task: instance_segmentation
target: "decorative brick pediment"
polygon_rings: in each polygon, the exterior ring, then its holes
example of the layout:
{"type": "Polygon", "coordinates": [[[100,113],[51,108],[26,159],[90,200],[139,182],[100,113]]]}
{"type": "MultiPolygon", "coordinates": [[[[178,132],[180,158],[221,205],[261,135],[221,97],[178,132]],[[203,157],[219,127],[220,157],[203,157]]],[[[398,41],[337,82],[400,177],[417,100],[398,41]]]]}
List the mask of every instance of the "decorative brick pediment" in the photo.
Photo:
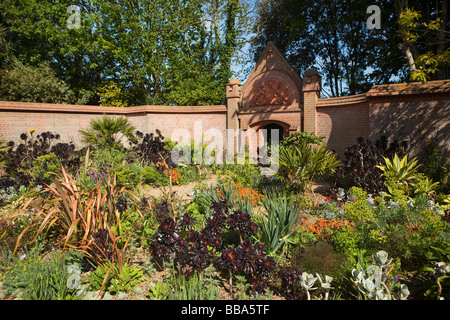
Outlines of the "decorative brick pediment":
{"type": "Polygon", "coordinates": [[[281,81],[274,79],[268,79],[266,80],[262,80],[257,87],[253,89],[249,100],[249,107],[268,106],[281,106],[290,105],[292,102],[292,96],[290,92],[288,87],[281,81]]]}
{"type": "Polygon", "coordinates": [[[272,42],[269,42],[266,48],[263,52],[249,76],[241,91],[241,110],[247,110],[253,108],[260,108],[277,106],[284,107],[288,106],[296,108],[300,110],[302,106],[302,97],[301,92],[302,84],[302,80],[290,65],[285,58],[272,42]]]}

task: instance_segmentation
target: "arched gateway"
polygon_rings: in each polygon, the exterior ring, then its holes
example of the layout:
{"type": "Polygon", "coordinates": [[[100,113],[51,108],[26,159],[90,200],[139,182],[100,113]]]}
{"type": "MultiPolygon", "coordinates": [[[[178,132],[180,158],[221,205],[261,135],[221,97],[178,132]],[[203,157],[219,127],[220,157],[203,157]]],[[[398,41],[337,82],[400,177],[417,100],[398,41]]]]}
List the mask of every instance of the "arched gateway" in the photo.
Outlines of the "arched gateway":
{"type": "Polygon", "coordinates": [[[280,139],[287,136],[293,132],[305,130],[303,119],[305,115],[304,89],[313,82],[319,85],[314,87],[314,93],[317,98],[320,91],[320,77],[316,70],[311,70],[306,74],[307,78],[302,79],[290,65],[286,59],[271,41],[269,42],[243,86],[237,79],[232,79],[227,87],[227,129],[256,130],[277,128],[280,132],[280,139]]]}

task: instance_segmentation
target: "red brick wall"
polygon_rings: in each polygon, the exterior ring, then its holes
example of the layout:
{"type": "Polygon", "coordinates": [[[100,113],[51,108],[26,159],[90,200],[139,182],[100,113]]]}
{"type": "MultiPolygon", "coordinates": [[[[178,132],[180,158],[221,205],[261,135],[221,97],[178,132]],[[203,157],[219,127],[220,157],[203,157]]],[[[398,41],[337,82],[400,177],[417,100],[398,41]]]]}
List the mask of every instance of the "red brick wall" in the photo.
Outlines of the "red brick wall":
{"type": "Polygon", "coordinates": [[[450,79],[441,81],[431,81],[424,84],[416,83],[381,85],[374,86],[368,93],[353,96],[325,99],[319,99],[317,106],[317,135],[327,136],[326,142],[330,148],[335,150],[341,157],[347,146],[355,144],[358,137],[367,138],[374,142],[382,136],[387,136],[390,140],[407,141],[409,146],[410,156],[417,156],[428,140],[435,140],[444,154],[450,158],[450,79]]]}
{"type": "Polygon", "coordinates": [[[345,97],[326,99],[319,99],[317,109],[317,130],[316,135],[321,136],[326,136],[325,141],[330,149],[336,151],[339,156],[343,156],[346,148],[356,143],[358,137],[368,138],[369,134],[369,104],[364,94],[357,96],[345,97]]]}
{"type": "MultiPolygon", "coordinates": [[[[303,105],[277,106],[260,106],[239,110],[238,116],[241,129],[257,129],[270,123],[278,123],[290,132],[305,130],[309,121],[315,121],[317,135],[325,135],[328,146],[342,156],[346,148],[356,143],[358,137],[370,138],[373,142],[383,135],[393,139],[409,141],[413,155],[418,153],[428,139],[435,139],[446,154],[450,157],[450,80],[444,81],[432,81],[422,85],[418,83],[374,86],[368,93],[354,96],[317,100],[315,120],[303,116],[303,105]]],[[[226,105],[212,106],[142,106],[121,108],[13,102],[0,101],[0,139],[18,141],[20,134],[35,128],[36,132],[50,131],[60,134],[62,141],[72,141],[80,146],[79,130],[87,128],[91,119],[98,118],[105,114],[113,116],[126,116],[137,129],[145,133],[159,129],[165,137],[170,138],[175,129],[186,129],[194,139],[194,123],[200,121],[203,134],[209,129],[215,128],[226,137],[227,119],[227,109],[226,105]]]]}
{"type": "Polygon", "coordinates": [[[428,140],[433,140],[437,142],[441,150],[450,157],[450,94],[425,96],[421,95],[411,96],[390,96],[371,100],[369,116],[370,122],[369,126],[370,130],[369,138],[374,141],[384,135],[402,141],[407,141],[409,146],[410,156],[417,156],[426,144],[428,140]]]}
{"type": "Polygon", "coordinates": [[[183,128],[189,131],[193,138],[194,121],[201,121],[203,133],[211,128],[216,128],[224,134],[226,127],[226,107],[222,105],[216,106],[176,106],[140,106],[125,108],[48,104],[14,102],[0,101],[0,138],[7,141],[20,142],[20,134],[28,132],[32,129],[36,129],[36,134],[41,132],[48,131],[60,134],[62,141],[66,142],[73,141],[77,146],[81,146],[81,138],[79,130],[88,128],[91,119],[99,118],[106,114],[112,116],[126,116],[136,129],[144,133],[154,132],[158,128],[166,138],[170,138],[174,130],[183,128]]]}

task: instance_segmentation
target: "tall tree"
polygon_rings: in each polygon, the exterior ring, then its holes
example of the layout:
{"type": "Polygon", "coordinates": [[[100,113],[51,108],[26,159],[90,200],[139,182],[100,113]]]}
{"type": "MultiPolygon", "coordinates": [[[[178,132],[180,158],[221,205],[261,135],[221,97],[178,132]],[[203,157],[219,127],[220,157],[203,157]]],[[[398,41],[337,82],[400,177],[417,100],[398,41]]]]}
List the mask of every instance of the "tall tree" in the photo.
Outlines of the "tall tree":
{"type": "Polygon", "coordinates": [[[411,80],[416,80],[425,81],[429,79],[450,79],[450,22],[448,18],[448,0],[437,1],[415,0],[395,0],[396,14],[398,21],[399,46],[408,65],[411,80]]]}
{"type": "Polygon", "coordinates": [[[4,0],[4,7],[0,13],[1,17],[11,31],[10,39],[16,56],[26,65],[35,66],[44,61],[49,61],[60,77],[79,95],[91,94],[91,104],[99,104],[99,97],[96,92],[113,81],[121,89],[122,97],[128,105],[145,104],[210,104],[223,103],[225,98],[224,87],[230,76],[231,64],[240,45],[237,39],[242,36],[250,22],[242,18],[246,12],[245,2],[237,0],[220,1],[212,0],[114,0],[64,0],[56,1],[28,0],[4,0]],[[79,24],[69,28],[69,20],[78,13],[79,24]],[[74,11],[68,8],[79,8],[74,11]]]}
{"type": "Polygon", "coordinates": [[[393,56],[389,34],[396,31],[392,17],[393,6],[387,1],[382,1],[378,4],[382,9],[382,29],[369,29],[367,25],[368,14],[367,9],[374,1],[334,0],[325,0],[320,2],[308,0],[303,1],[287,0],[267,0],[260,6],[259,17],[267,21],[263,26],[264,32],[255,41],[257,55],[270,39],[284,52],[291,64],[301,73],[312,67],[317,68],[324,78],[325,89],[324,94],[328,96],[338,96],[361,93],[366,91],[375,83],[390,82],[393,77],[404,79],[404,68],[399,58],[395,58],[399,51],[393,56]]]}

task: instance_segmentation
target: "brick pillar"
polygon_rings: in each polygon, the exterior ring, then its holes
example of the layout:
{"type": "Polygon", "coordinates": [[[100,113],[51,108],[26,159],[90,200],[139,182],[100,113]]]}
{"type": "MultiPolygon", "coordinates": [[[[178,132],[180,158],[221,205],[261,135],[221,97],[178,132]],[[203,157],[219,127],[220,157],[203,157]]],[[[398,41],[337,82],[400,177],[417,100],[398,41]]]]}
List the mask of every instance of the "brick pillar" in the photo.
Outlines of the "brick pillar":
{"type": "Polygon", "coordinates": [[[303,78],[303,82],[302,89],[304,97],[304,131],[313,133],[317,135],[317,112],[316,108],[318,99],[320,98],[321,84],[321,77],[316,69],[309,69],[305,74],[303,78]]]}
{"type": "Polygon", "coordinates": [[[238,106],[240,98],[241,85],[240,81],[236,79],[232,79],[226,88],[227,106],[227,129],[239,129],[238,114],[238,106]]]}
{"type": "MultiPolygon", "coordinates": [[[[226,87],[227,107],[227,118],[226,129],[230,129],[235,130],[239,129],[238,111],[241,92],[241,85],[240,81],[236,79],[232,79],[226,87]]],[[[229,142],[226,136],[225,138],[226,142],[226,149],[230,152],[234,154],[237,152],[239,143],[238,137],[234,138],[228,137],[233,140],[229,142]],[[229,147],[231,142],[234,147],[229,147]]]]}

